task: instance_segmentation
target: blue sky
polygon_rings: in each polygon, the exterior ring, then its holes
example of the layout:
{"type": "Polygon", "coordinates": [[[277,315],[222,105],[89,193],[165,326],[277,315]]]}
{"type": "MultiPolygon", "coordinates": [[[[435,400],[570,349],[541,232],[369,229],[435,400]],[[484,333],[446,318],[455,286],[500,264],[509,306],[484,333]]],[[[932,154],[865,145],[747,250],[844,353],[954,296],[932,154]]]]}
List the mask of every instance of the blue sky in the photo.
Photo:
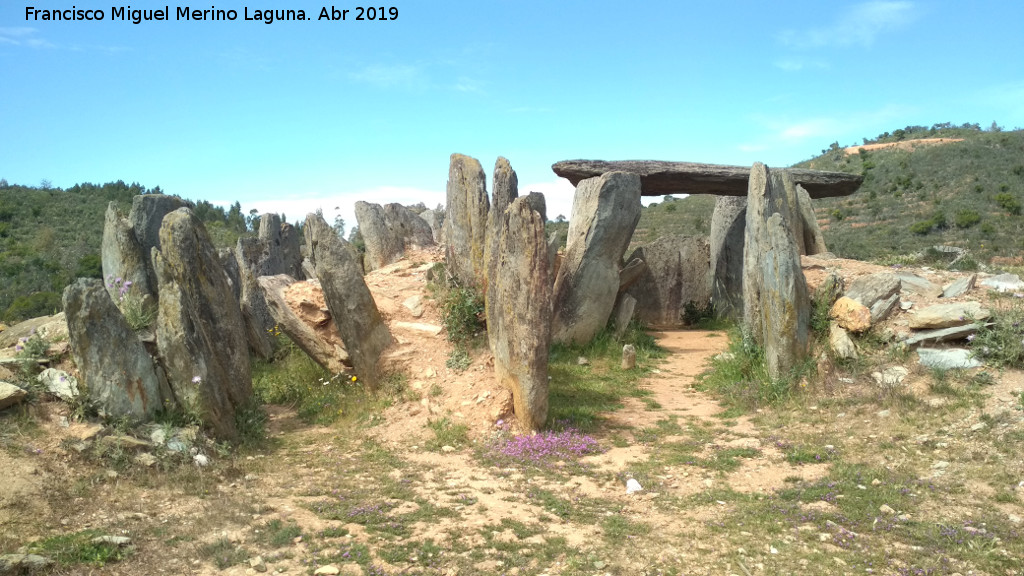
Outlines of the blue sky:
{"type": "Polygon", "coordinates": [[[291,221],[320,206],[329,217],[337,210],[351,223],[354,201],[443,203],[449,154],[459,152],[479,158],[489,178],[497,155],[507,156],[518,173],[521,192],[546,191],[551,215],[569,214],[572,187],[549,171],[551,163],[568,158],[677,160],[747,165],[759,160],[777,167],[808,159],[834,140],[846,145],[905,125],[947,122],[1024,127],[1024,5],[1013,2],[894,1],[694,2],[509,1],[439,2],[396,0],[397,21],[316,21],[322,4],[279,0],[276,4],[206,3],[239,12],[238,21],[190,22],[173,20],[178,4],[146,2],[146,7],[170,6],[170,22],[110,22],[111,3],[3,1],[0,11],[0,176],[13,183],[37,184],[44,178],[63,188],[79,182],[134,181],[186,197],[285,213],[291,221]],[[25,21],[26,7],[103,9],[107,19],[100,22],[25,21]],[[311,22],[244,22],[244,7],[255,9],[303,8],[311,22]]]}

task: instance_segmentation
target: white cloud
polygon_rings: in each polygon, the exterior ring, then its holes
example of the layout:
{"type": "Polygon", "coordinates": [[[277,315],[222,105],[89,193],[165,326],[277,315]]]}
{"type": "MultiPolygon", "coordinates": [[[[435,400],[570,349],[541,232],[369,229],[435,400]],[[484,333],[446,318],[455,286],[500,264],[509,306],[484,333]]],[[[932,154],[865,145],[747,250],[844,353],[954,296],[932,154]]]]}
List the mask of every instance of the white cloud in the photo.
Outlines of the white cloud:
{"type": "Polygon", "coordinates": [[[42,38],[36,36],[38,30],[30,27],[0,27],[0,44],[9,44],[17,46],[24,46],[32,48],[53,48],[57,46],[42,38]]]}
{"type": "Polygon", "coordinates": [[[908,1],[897,1],[877,0],[855,5],[841,13],[835,22],[830,25],[801,31],[787,30],[782,33],[779,39],[783,44],[797,48],[814,48],[830,46],[843,47],[857,46],[866,47],[872,45],[879,35],[897,30],[912,22],[915,17],[915,4],[908,1]]]}

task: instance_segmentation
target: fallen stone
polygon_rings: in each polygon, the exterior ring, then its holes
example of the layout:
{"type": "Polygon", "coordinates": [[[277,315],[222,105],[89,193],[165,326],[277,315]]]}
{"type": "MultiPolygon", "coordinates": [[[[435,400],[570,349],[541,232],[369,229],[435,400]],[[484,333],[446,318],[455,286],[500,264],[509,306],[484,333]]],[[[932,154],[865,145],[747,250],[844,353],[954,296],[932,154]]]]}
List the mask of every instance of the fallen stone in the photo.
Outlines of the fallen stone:
{"type": "Polygon", "coordinates": [[[314,571],[314,576],[336,576],[340,574],[340,569],[336,566],[332,564],[327,565],[323,566],[314,571]]]}
{"type": "Polygon", "coordinates": [[[144,453],[137,454],[133,460],[137,463],[141,465],[146,467],[150,467],[156,464],[158,460],[154,455],[148,452],[142,452],[144,453]]]}
{"type": "Polygon", "coordinates": [[[929,368],[946,369],[963,369],[979,367],[983,365],[981,362],[972,356],[969,350],[956,348],[942,349],[920,348],[917,350],[919,358],[919,363],[929,368]]]}
{"type": "Polygon", "coordinates": [[[1024,283],[1017,274],[1004,273],[986,278],[980,282],[981,286],[994,290],[1001,293],[1010,292],[1024,292],[1024,283]]]}
{"type": "Polygon", "coordinates": [[[634,174],[614,172],[580,182],[575,194],[565,256],[554,284],[552,338],[554,342],[583,344],[590,341],[607,323],[615,303],[619,284],[619,264],[632,236],[640,215],[640,178],[634,174]]]}
{"type": "Polygon", "coordinates": [[[856,333],[860,333],[869,329],[871,325],[871,313],[869,309],[859,302],[846,296],[837,299],[830,310],[829,315],[840,328],[856,333]]]}
{"type": "Polygon", "coordinates": [[[921,295],[930,298],[937,298],[941,296],[942,292],[942,288],[923,277],[909,272],[902,271],[895,274],[901,280],[901,291],[905,291],[911,293],[921,295]]]}
{"type": "Polygon", "coordinates": [[[631,494],[639,492],[643,490],[641,484],[635,479],[629,478],[626,483],[626,493],[631,494]]]}
{"type": "Polygon", "coordinates": [[[19,387],[7,382],[0,381],[0,411],[7,409],[20,403],[27,397],[27,392],[19,387]]]}
{"type": "Polygon", "coordinates": [[[942,293],[942,298],[952,298],[960,296],[965,293],[974,288],[975,283],[977,278],[977,274],[971,274],[971,275],[959,278],[945,286],[942,293]]]}
{"type": "Polygon", "coordinates": [[[258,556],[249,559],[248,563],[251,569],[255,570],[257,572],[262,573],[267,571],[267,566],[262,556],[258,556]]]}
{"type": "Polygon", "coordinates": [[[901,385],[909,374],[908,370],[901,366],[897,366],[887,368],[879,372],[873,372],[872,377],[879,386],[890,388],[901,385]]]}
{"type": "Polygon", "coordinates": [[[420,318],[424,312],[424,304],[422,296],[418,295],[413,295],[403,301],[402,305],[407,309],[414,318],[420,318]]]}
{"type": "Polygon", "coordinates": [[[935,330],[926,331],[913,334],[904,341],[906,345],[911,346],[927,342],[937,343],[940,342],[963,340],[976,333],[983,325],[982,323],[973,323],[964,325],[935,330]]]}
{"type": "Polygon", "coordinates": [[[444,329],[442,326],[428,323],[415,323],[399,321],[391,323],[395,328],[412,330],[426,333],[432,335],[439,335],[444,329]]]}
{"type": "Polygon", "coordinates": [[[107,544],[119,547],[126,547],[132,545],[131,537],[121,536],[103,535],[105,536],[98,536],[91,539],[92,544],[107,544]]]}
{"type": "Polygon", "coordinates": [[[40,373],[37,377],[37,381],[44,386],[47,391],[57,397],[65,401],[73,401],[79,394],[78,382],[76,378],[61,370],[51,368],[47,368],[40,373]]]}
{"type": "Polygon", "coordinates": [[[155,447],[151,442],[131,436],[122,434],[115,434],[113,435],[105,436],[99,439],[100,443],[113,447],[132,450],[147,450],[155,447]]]}
{"type": "Polygon", "coordinates": [[[909,327],[913,330],[946,328],[956,326],[961,326],[988,319],[990,315],[989,310],[983,308],[979,302],[971,301],[967,302],[946,304],[937,304],[922,309],[909,318],[909,327]]]}
{"type": "Polygon", "coordinates": [[[7,576],[7,575],[16,576],[23,574],[33,574],[49,568],[53,565],[53,560],[42,556],[31,554],[6,554],[0,556],[0,575],[7,576]]]}
{"type": "Polygon", "coordinates": [[[874,324],[886,318],[899,303],[899,296],[902,284],[899,276],[886,272],[880,272],[859,277],[851,282],[844,295],[859,302],[868,308],[871,313],[871,323],[874,324]]]}
{"type": "Polygon", "coordinates": [[[339,336],[330,313],[327,309],[319,283],[316,279],[299,282],[287,275],[282,274],[273,276],[263,276],[258,279],[271,313],[274,317],[277,329],[284,333],[311,358],[331,373],[336,374],[345,371],[348,367],[349,357],[339,336]]]}
{"type": "Polygon", "coordinates": [[[830,323],[829,342],[831,348],[833,352],[838,358],[845,359],[854,359],[858,357],[855,345],[846,330],[835,323],[830,323]]]}
{"type": "MultiPolygon", "coordinates": [[[[640,176],[642,194],[646,196],[661,196],[671,194],[712,194],[728,196],[747,196],[750,171],[747,167],[683,162],[647,161],[626,161],[568,160],[553,164],[552,171],[576,185],[584,179],[598,177],[609,172],[627,172],[640,176]]],[[[797,169],[789,169],[793,182],[804,187],[811,198],[821,198],[851,195],[859,188],[863,180],[862,176],[845,173],[797,169]]]]}

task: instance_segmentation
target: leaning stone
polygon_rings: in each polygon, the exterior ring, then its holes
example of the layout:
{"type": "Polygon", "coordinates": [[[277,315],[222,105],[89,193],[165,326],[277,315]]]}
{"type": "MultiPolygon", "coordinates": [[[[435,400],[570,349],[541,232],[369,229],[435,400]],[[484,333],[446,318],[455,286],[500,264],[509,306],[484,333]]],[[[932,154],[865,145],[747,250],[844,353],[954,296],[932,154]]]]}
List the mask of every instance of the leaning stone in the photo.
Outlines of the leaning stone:
{"type": "Polygon", "coordinates": [[[612,316],[614,323],[615,335],[617,339],[621,339],[625,333],[630,323],[635,316],[635,310],[637,302],[635,298],[627,293],[619,294],[612,316]]]}
{"type": "Polygon", "coordinates": [[[902,285],[900,277],[894,274],[886,272],[880,272],[859,277],[851,282],[844,295],[859,302],[870,309],[872,325],[885,319],[898,304],[900,291],[902,285]]]}
{"type": "Polygon", "coordinates": [[[443,226],[445,211],[443,210],[438,210],[428,209],[419,215],[430,227],[432,232],[432,236],[436,244],[439,244],[443,242],[443,226]]]}
{"type": "Polygon", "coordinates": [[[0,411],[4,410],[18,404],[27,397],[27,392],[19,387],[7,382],[0,381],[0,411]]]}
{"type": "Polygon", "coordinates": [[[276,323],[276,328],[283,332],[312,359],[331,373],[335,374],[348,370],[345,362],[350,359],[339,337],[330,313],[327,309],[319,284],[316,280],[300,282],[285,274],[260,277],[258,280],[276,323]]]}
{"type": "Polygon", "coordinates": [[[484,260],[486,240],[486,225],[489,205],[484,172],[478,160],[459,154],[451,154],[447,187],[446,214],[444,221],[444,234],[446,245],[446,261],[451,272],[464,286],[482,287],[486,270],[484,260]]]}
{"type": "Polygon", "coordinates": [[[169,382],[178,403],[186,412],[197,414],[216,436],[223,438],[236,437],[235,410],[252,402],[250,362],[242,314],[235,304],[233,293],[205,227],[189,209],[179,209],[166,216],[160,231],[160,251],[154,251],[153,261],[159,282],[160,299],[156,328],[157,344],[169,382]]]}
{"type": "Polygon", "coordinates": [[[135,421],[147,420],[162,408],[164,399],[153,359],[110,298],[101,280],[81,278],[66,287],[63,296],[63,306],[67,318],[71,351],[90,397],[99,404],[102,413],[113,417],[126,417],[135,421]]]}
{"type": "Polygon", "coordinates": [[[969,302],[933,305],[919,310],[916,315],[911,316],[909,320],[909,327],[913,330],[946,328],[956,326],[961,326],[990,318],[990,312],[977,301],[969,302]]]}
{"type": "Polygon", "coordinates": [[[641,260],[647,265],[639,279],[630,285],[628,292],[637,300],[636,316],[651,326],[660,327],[682,327],[685,307],[691,303],[701,309],[706,308],[712,299],[709,279],[710,265],[710,252],[707,240],[701,237],[670,235],[661,237],[648,245],[637,249],[629,256],[628,261],[641,260]]]}
{"type": "Polygon", "coordinates": [[[569,227],[566,252],[554,286],[554,315],[552,327],[553,341],[564,343],[587,343],[607,324],[615,302],[619,284],[619,264],[632,236],[640,215],[640,181],[637,175],[618,172],[613,172],[581,182],[576,190],[569,227]]]}
{"type": "Polygon", "coordinates": [[[919,363],[927,367],[947,370],[952,369],[965,369],[979,367],[983,365],[980,361],[973,357],[969,350],[956,348],[944,349],[918,348],[919,363]]]}
{"type": "Polygon", "coordinates": [[[810,256],[827,253],[827,247],[821,230],[818,224],[817,217],[814,211],[809,194],[805,188],[798,184],[796,185],[797,199],[797,209],[802,225],[804,251],[803,253],[810,256]]]}
{"type": "Polygon", "coordinates": [[[1024,292],[1024,283],[1019,276],[1014,274],[1005,273],[983,279],[980,284],[985,287],[1002,293],[1007,292],[1024,292]]]}
{"type": "Polygon", "coordinates": [[[627,290],[647,272],[647,264],[641,257],[631,257],[623,268],[619,272],[619,286],[618,291],[621,293],[627,290]]]}
{"type": "Polygon", "coordinates": [[[855,345],[853,341],[846,330],[834,323],[830,323],[829,342],[831,348],[833,352],[838,358],[845,359],[856,359],[858,356],[855,345]]]}
{"type": "Polygon", "coordinates": [[[548,409],[548,353],[551,341],[552,287],[550,280],[544,221],[524,197],[512,202],[501,218],[495,277],[488,285],[486,302],[489,333],[493,332],[495,374],[499,382],[512,392],[515,416],[529,429],[539,429],[546,423],[548,409]]]}
{"type": "Polygon", "coordinates": [[[977,274],[971,274],[968,276],[960,277],[943,288],[942,297],[945,298],[952,298],[960,296],[972,289],[973,289],[977,278],[977,274]]]}
{"type": "Polygon", "coordinates": [[[711,291],[716,313],[723,316],[735,318],[742,318],[742,299],[743,289],[742,282],[746,201],[746,197],[717,197],[711,222],[709,238],[711,291]]]}
{"type": "Polygon", "coordinates": [[[935,343],[948,341],[963,340],[976,333],[984,324],[979,323],[973,323],[964,325],[929,331],[916,333],[905,340],[906,345],[911,346],[927,342],[933,342],[935,343]]]}
{"type": "Polygon", "coordinates": [[[352,256],[345,241],[317,214],[309,214],[306,219],[305,230],[307,242],[316,265],[316,275],[320,282],[326,303],[358,376],[371,387],[376,387],[380,381],[378,364],[382,352],[394,342],[390,332],[382,317],[362,276],[361,269],[352,256]]]}
{"type": "Polygon", "coordinates": [[[871,327],[871,314],[869,309],[859,302],[843,295],[833,305],[830,310],[829,316],[834,319],[836,323],[839,327],[852,332],[859,333],[866,331],[871,327]]]}
{"type": "Polygon", "coordinates": [[[48,368],[40,373],[37,377],[38,382],[44,386],[48,392],[65,401],[73,401],[79,394],[78,383],[76,378],[61,370],[52,368],[48,368]]]}

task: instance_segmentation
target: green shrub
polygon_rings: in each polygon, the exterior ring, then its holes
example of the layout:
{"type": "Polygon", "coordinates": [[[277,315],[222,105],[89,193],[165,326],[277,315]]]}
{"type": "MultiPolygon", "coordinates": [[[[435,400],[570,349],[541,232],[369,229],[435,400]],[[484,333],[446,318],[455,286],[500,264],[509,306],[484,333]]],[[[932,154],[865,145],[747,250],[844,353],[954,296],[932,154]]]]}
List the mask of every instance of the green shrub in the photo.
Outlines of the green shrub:
{"type": "Polygon", "coordinates": [[[995,200],[998,206],[1004,209],[1011,214],[1016,215],[1020,215],[1022,210],[1021,204],[1014,195],[1006,192],[995,195],[995,200]]]}
{"type": "Polygon", "coordinates": [[[970,209],[964,209],[956,212],[954,219],[954,224],[957,228],[964,229],[971,227],[977,224],[981,221],[981,216],[977,211],[970,209]]]}
{"type": "Polygon", "coordinates": [[[442,322],[447,332],[449,341],[457,345],[463,346],[467,345],[486,328],[484,302],[479,293],[474,288],[459,286],[452,286],[443,296],[441,303],[441,309],[442,322]]]}
{"type": "Polygon", "coordinates": [[[926,235],[930,233],[934,227],[932,220],[925,220],[923,221],[919,221],[912,224],[909,229],[913,234],[920,235],[926,235]]]}
{"type": "Polygon", "coordinates": [[[1007,308],[992,311],[992,318],[980,328],[973,338],[969,338],[973,355],[984,360],[986,364],[993,367],[1024,368],[1024,303],[1016,302],[1007,308]]]}

